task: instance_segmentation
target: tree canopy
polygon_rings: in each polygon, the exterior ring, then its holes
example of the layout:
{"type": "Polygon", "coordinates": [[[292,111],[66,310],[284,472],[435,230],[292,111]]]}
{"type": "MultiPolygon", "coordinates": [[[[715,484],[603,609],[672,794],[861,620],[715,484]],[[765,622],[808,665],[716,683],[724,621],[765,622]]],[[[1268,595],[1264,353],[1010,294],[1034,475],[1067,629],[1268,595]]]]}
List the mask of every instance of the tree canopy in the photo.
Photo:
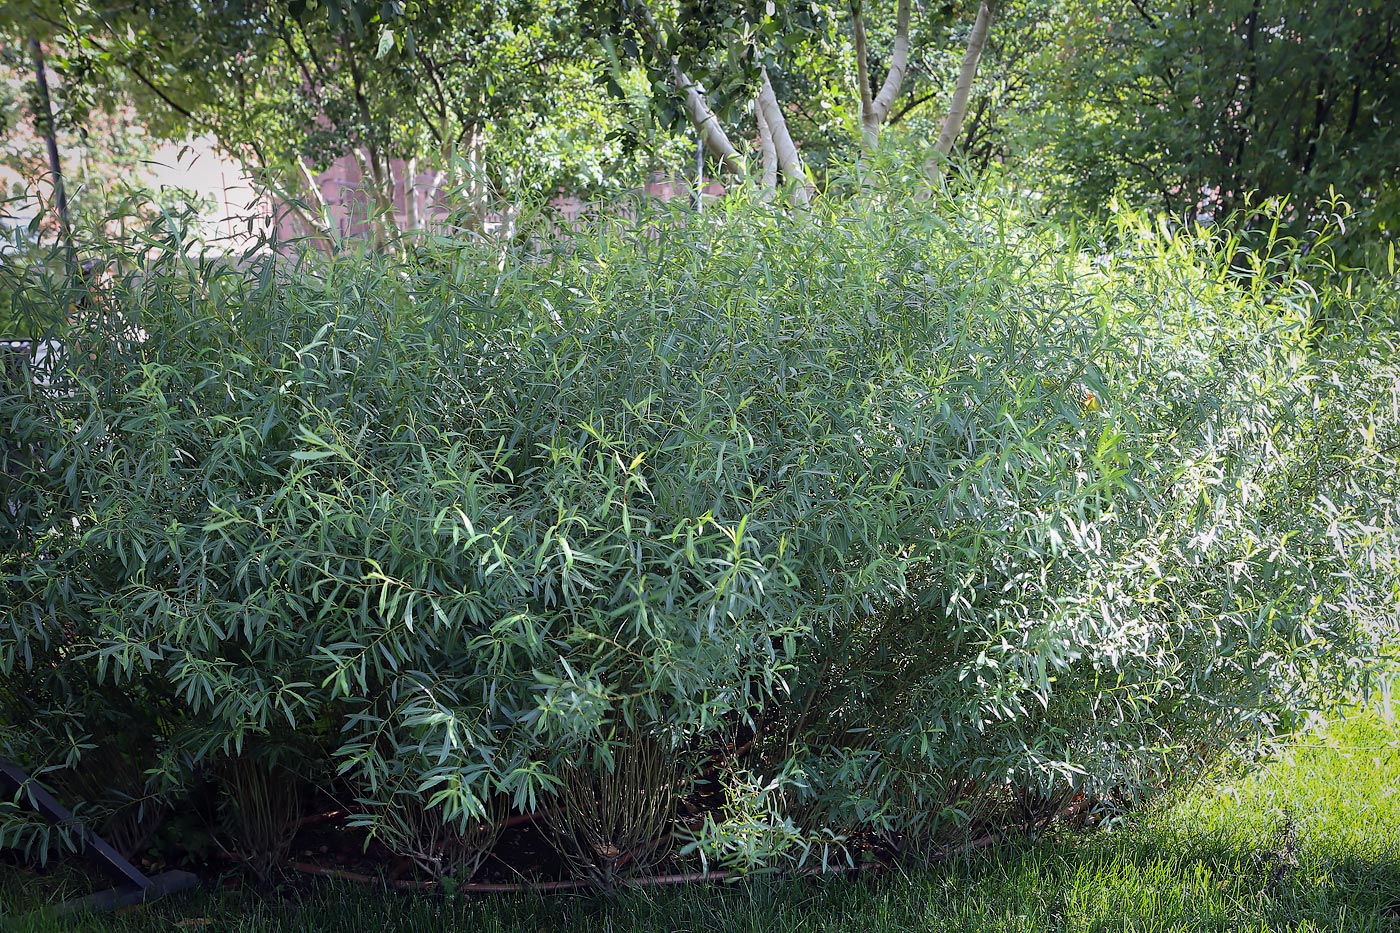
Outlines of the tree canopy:
{"type": "MultiPolygon", "coordinates": [[[[315,226],[323,220],[313,177],[338,158],[353,156],[365,181],[368,213],[393,222],[394,191],[421,184],[476,215],[527,190],[588,192],[636,187],[654,173],[689,173],[696,139],[704,141],[709,172],[745,176],[804,201],[831,184],[830,169],[884,148],[954,156],[981,172],[997,166],[1062,209],[1094,212],[1116,195],[1184,217],[1225,217],[1252,197],[1291,196],[1291,222],[1303,226],[1335,192],[1359,208],[1369,232],[1389,238],[1400,220],[1393,149],[1400,104],[1395,67],[1400,11],[1360,0],[1230,0],[1204,5],[1182,0],[1005,0],[983,3],[966,0],[810,0],[779,6],[767,0],[437,0],[218,0],[197,4],[95,0],[29,0],[9,5],[0,26],[13,45],[40,38],[62,85],[68,120],[121,100],[157,138],[210,133],[315,226]]],[[[418,226],[424,207],[416,200],[401,223],[418,226]]]]}

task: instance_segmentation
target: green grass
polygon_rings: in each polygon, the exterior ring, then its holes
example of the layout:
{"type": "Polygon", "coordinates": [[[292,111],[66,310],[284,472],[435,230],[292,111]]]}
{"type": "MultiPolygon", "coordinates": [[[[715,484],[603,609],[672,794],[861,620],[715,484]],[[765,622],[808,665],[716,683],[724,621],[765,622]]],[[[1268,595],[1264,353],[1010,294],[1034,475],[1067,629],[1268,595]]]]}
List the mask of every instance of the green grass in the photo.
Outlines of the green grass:
{"type": "MultiPolygon", "coordinates": [[[[835,881],[761,879],[736,885],[631,892],[605,897],[514,897],[453,901],[434,897],[385,894],[359,886],[313,885],[310,892],[272,900],[245,894],[183,896],[122,916],[58,920],[35,913],[10,924],[16,931],[118,931],[196,929],[211,931],[365,931],[369,933],[452,930],[515,931],[796,931],[1150,931],[1163,930],[1276,931],[1400,931],[1400,725],[1391,717],[1367,710],[1299,741],[1265,767],[1212,787],[1201,787],[1136,814],[1111,831],[1057,834],[1039,843],[1003,846],[991,854],[906,874],[835,881]]],[[[12,917],[37,905],[22,898],[19,878],[0,879],[0,910],[12,917]]]]}

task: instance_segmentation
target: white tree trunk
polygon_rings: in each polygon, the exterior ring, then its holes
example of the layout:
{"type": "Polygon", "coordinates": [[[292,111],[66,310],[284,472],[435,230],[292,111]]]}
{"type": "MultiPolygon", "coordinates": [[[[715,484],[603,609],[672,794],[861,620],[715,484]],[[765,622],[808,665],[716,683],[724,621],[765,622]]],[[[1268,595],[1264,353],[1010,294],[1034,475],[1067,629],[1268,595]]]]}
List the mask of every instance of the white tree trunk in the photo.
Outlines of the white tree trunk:
{"type": "Polygon", "coordinates": [[[644,0],[637,7],[642,36],[656,58],[666,63],[676,87],[684,96],[684,107],[705,146],[718,161],[724,171],[741,176],[748,174],[746,160],[734,147],[707,101],[702,87],[681,68],[678,59],[666,49],[649,7],[644,0]]]}
{"type": "Polygon", "coordinates": [[[446,181],[449,176],[446,168],[439,168],[433,171],[431,179],[423,193],[422,213],[425,226],[433,220],[433,209],[436,203],[441,199],[446,181]]]}
{"type": "Polygon", "coordinates": [[[284,212],[294,220],[304,235],[320,248],[330,251],[336,240],[323,196],[314,176],[303,160],[298,159],[293,164],[294,172],[289,186],[281,175],[261,166],[248,165],[248,171],[260,195],[266,198],[274,213],[274,220],[280,221],[284,212]],[[317,214],[308,209],[310,204],[316,205],[317,214]]]}
{"type": "Polygon", "coordinates": [[[878,143],[878,124],[872,127],[873,102],[868,65],[868,48],[864,24],[863,10],[861,0],[855,0],[852,5],[852,22],[854,38],[862,134],[862,146],[865,151],[872,151],[878,143]]]}
{"type": "Polygon", "coordinates": [[[309,239],[320,248],[330,251],[331,247],[331,239],[322,228],[308,212],[293,199],[287,199],[274,195],[276,200],[272,202],[275,210],[276,204],[280,203],[299,226],[305,235],[309,239]]]}
{"type": "Polygon", "coordinates": [[[878,94],[872,97],[867,63],[868,51],[862,9],[859,2],[853,5],[852,12],[861,103],[862,145],[867,152],[876,150],[881,128],[887,118],[901,89],[908,70],[908,63],[911,50],[910,34],[911,0],[898,0],[896,31],[889,70],[878,94]]]}
{"type": "Polygon", "coordinates": [[[312,203],[321,219],[325,229],[329,230],[331,222],[328,205],[325,200],[320,184],[304,158],[298,158],[295,163],[298,179],[308,198],[312,203]]]}
{"type": "Polygon", "coordinates": [[[935,147],[935,155],[926,163],[931,176],[941,172],[942,162],[950,154],[964,122],[972,85],[975,79],[990,23],[993,15],[993,0],[982,0],[977,15],[962,64],[950,109],[935,147]]]}
{"type": "Polygon", "coordinates": [[[791,137],[780,105],[771,84],[767,71],[765,67],[761,71],[762,81],[758,96],[758,103],[771,133],[778,162],[785,180],[795,181],[794,198],[799,204],[809,203],[812,195],[811,186],[799,152],[791,137]]]}
{"type": "Polygon", "coordinates": [[[484,132],[480,127],[474,126],[463,131],[462,138],[463,144],[459,152],[454,154],[450,164],[452,170],[450,176],[455,195],[464,199],[469,230],[484,231],[490,208],[489,188],[486,177],[484,132]]]}
{"type": "Polygon", "coordinates": [[[299,208],[294,208],[294,212],[299,216],[313,238],[324,240],[324,246],[328,249],[335,240],[332,218],[319,181],[304,158],[296,158],[295,165],[297,179],[307,199],[315,209],[314,216],[299,208]]]}
{"type": "Polygon", "coordinates": [[[371,202],[370,212],[367,218],[376,248],[385,248],[392,238],[391,232],[397,232],[393,210],[392,196],[385,198],[385,185],[376,154],[372,150],[368,155],[358,147],[353,147],[351,151],[359,166],[361,173],[361,185],[367,184],[371,202]]]}
{"type": "Polygon", "coordinates": [[[413,156],[406,161],[404,172],[405,203],[406,225],[410,231],[417,232],[422,230],[422,214],[419,201],[417,158],[413,156]]]}
{"type": "Polygon", "coordinates": [[[677,61],[671,58],[670,69],[677,86],[685,95],[685,108],[706,147],[719,162],[723,170],[732,174],[745,175],[747,168],[743,156],[735,149],[713,111],[710,107],[700,86],[681,70],[677,61]]]}
{"type": "Polygon", "coordinates": [[[761,184],[764,200],[770,199],[776,188],[778,175],[778,159],[771,129],[764,115],[764,108],[756,97],[754,104],[755,119],[758,129],[762,171],[761,184]]]}

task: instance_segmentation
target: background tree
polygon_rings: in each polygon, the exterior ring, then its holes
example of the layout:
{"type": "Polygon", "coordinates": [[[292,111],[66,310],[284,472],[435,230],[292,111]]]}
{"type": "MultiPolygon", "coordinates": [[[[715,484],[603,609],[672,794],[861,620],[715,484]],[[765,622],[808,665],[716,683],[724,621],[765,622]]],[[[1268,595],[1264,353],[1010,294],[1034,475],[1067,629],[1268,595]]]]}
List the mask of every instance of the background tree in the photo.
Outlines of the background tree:
{"type": "Polygon", "coordinates": [[[764,183],[790,182],[797,201],[806,202],[814,187],[797,134],[790,125],[795,110],[779,95],[799,72],[810,99],[830,87],[823,66],[830,61],[833,9],[806,2],[779,14],[773,4],[736,0],[690,0],[665,8],[642,1],[634,5],[602,5],[592,9],[591,23],[605,35],[619,33],[627,37],[619,48],[650,74],[659,114],[673,126],[688,122],[722,170],[739,176],[749,174],[750,141],[756,142],[765,168],[764,183]]]}
{"type": "Polygon", "coordinates": [[[632,141],[642,137],[664,152],[669,144],[651,129],[645,83],[623,74],[621,94],[610,95],[598,83],[597,46],[579,41],[574,7],[546,0],[382,5],[352,1],[314,5],[296,0],[218,0],[196,6],[162,4],[36,4],[33,13],[66,44],[63,66],[75,81],[99,97],[119,88],[133,96],[154,133],[171,139],[206,132],[247,164],[264,186],[287,199],[309,230],[330,233],[314,176],[339,157],[350,153],[360,166],[366,200],[364,216],[382,243],[402,226],[420,227],[434,193],[446,186],[479,222],[491,192],[515,192],[522,186],[577,191],[636,182],[647,168],[632,141]]]}
{"type": "Polygon", "coordinates": [[[1206,215],[1222,219],[1252,195],[1291,197],[1293,222],[1304,225],[1333,187],[1353,201],[1371,231],[1392,236],[1400,211],[1395,187],[1400,164],[1394,157],[1400,98],[1396,43],[1400,35],[1400,7],[1357,0],[1228,0],[1206,5],[1177,0],[1136,0],[1131,4],[1080,0],[1061,4],[1052,16],[1063,25],[1034,62],[1036,101],[1030,121],[1022,126],[1018,158],[1038,172],[1034,185],[1056,190],[1077,207],[1097,208],[1116,192],[1181,216],[1206,215]]]}

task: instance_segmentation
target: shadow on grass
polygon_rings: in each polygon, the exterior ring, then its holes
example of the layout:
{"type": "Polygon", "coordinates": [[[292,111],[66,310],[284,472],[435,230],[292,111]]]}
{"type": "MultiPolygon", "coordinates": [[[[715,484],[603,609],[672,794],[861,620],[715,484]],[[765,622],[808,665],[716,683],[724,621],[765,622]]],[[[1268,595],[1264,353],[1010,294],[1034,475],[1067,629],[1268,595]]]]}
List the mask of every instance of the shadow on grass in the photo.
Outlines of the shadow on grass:
{"type": "Polygon", "coordinates": [[[984,856],[911,872],[842,880],[754,878],[740,883],[664,890],[626,891],[609,896],[509,896],[475,900],[388,893],[360,886],[315,882],[264,896],[249,893],[184,895],[127,915],[58,919],[36,915],[13,920],[7,928],[25,933],[54,930],[119,932],[189,929],[246,933],[423,933],[448,929],[531,933],[568,930],[619,933],[666,931],[861,931],[984,931],[1331,930],[1400,933],[1400,858],[1330,857],[1309,851],[1305,842],[1290,850],[1285,832],[1253,848],[1188,834],[1142,834],[1131,831],[1003,846],[984,856]]]}
{"type": "MultiPolygon", "coordinates": [[[[455,929],[524,933],[591,930],[600,933],[811,931],[972,931],[1321,931],[1400,933],[1400,728],[1376,715],[1362,712],[1257,771],[1220,787],[1205,787],[1144,811],[1113,832],[1055,833],[1036,844],[1014,841],[979,855],[921,869],[832,880],[756,878],[733,884],[624,891],[608,896],[562,895],[452,899],[428,895],[394,894],[368,887],[303,878],[266,896],[248,892],[184,894],[127,915],[57,919],[40,915],[14,916],[45,901],[44,894],[0,866],[0,911],[12,914],[4,929],[25,933],[60,930],[111,933],[175,929],[256,933],[424,933],[455,929]]],[[[72,875],[49,896],[81,894],[82,878],[72,875]]]]}

